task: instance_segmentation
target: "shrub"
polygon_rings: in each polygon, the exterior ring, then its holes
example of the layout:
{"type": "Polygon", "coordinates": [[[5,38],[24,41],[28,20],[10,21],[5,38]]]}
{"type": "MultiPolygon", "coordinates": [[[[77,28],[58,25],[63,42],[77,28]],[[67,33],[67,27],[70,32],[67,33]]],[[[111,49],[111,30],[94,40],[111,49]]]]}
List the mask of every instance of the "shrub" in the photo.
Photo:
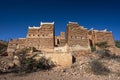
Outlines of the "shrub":
{"type": "Polygon", "coordinates": [[[16,64],[13,68],[13,72],[18,73],[27,73],[32,72],[37,70],[37,64],[35,60],[31,58],[24,58],[24,59],[20,61],[20,66],[16,66],[16,64]]]}
{"type": "Polygon", "coordinates": [[[37,54],[34,55],[28,58],[27,57],[26,53],[27,53],[29,49],[27,48],[25,48],[19,51],[14,55],[17,55],[18,57],[20,62],[20,66],[14,66],[13,71],[13,72],[22,73],[26,73],[33,72],[39,70],[48,70],[56,66],[55,65],[53,62],[53,60],[52,62],[50,58],[46,59],[48,58],[45,57],[44,56],[39,59],[39,61],[37,61],[33,58],[36,57],[37,54]]]}
{"type": "Polygon", "coordinates": [[[110,52],[109,50],[97,50],[97,54],[99,54],[99,57],[102,58],[111,57],[110,52]]]}
{"type": "Polygon", "coordinates": [[[96,75],[106,75],[111,72],[110,71],[110,70],[101,63],[100,61],[96,60],[91,60],[89,63],[89,67],[91,72],[96,75]]]}
{"type": "Polygon", "coordinates": [[[119,48],[120,48],[120,40],[116,40],[115,42],[115,46],[119,48]]]}
{"type": "Polygon", "coordinates": [[[95,46],[91,46],[91,50],[92,52],[96,51],[96,47],[95,46]]]}
{"type": "Polygon", "coordinates": [[[109,45],[108,44],[105,40],[105,42],[99,42],[95,44],[97,46],[101,49],[105,49],[111,46],[109,45]]]}
{"type": "Polygon", "coordinates": [[[1,41],[0,42],[0,55],[6,55],[7,53],[6,54],[7,46],[7,42],[1,41]]]}
{"type": "Polygon", "coordinates": [[[97,50],[97,54],[98,52],[101,58],[107,57],[110,57],[111,55],[110,54],[110,50],[108,50],[108,47],[110,47],[110,44],[109,46],[107,42],[98,42],[97,44],[96,42],[96,47],[97,45],[100,49],[101,50],[97,50]]]}
{"type": "Polygon", "coordinates": [[[51,69],[56,66],[54,62],[50,60],[52,59],[48,58],[47,60],[47,58],[43,56],[43,58],[42,56],[38,62],[38,66],[37,67],[41,70],[47,70],[51,69]]]}

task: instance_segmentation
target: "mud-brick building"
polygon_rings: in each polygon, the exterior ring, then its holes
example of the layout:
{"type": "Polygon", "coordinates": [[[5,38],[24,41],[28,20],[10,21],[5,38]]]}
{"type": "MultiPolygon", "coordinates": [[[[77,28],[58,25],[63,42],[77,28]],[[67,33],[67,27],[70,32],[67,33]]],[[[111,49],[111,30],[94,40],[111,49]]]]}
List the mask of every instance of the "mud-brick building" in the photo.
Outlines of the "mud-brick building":
{"type": "Polygon", "coordinates": [[[40,27],[29,27],[26,39],[26,45],[29,46],[35,47],[36,49],[40,50],[44,50],[47,51],[45,50],[52,51],[54,48],[54,42],[55,44],[54,39],[54,35],[55,37],[54,32],[54,22],[50,23],[42,23],[42,21],[40,27]]]}
{"type": "Polygon", "coordinates": [[[105,30],[100,30],[102,31],[96,30],[92,30],[94,29],[88,30],[89,29],[82,27],[84,26],[80,26],[77,22],[70,22],[68,23],[66,28],[66,32],[61,32],[59,36],[55,36],[55,33],[54,22],[41,22],[40,26],[38,27],[32,26],[34,27],[28,27],[28,32],[26,38],[22,38],[16,39],[9,41],[8,47],[7,51],[9,52],[13,52],[17,49],[19,49],[27,47],[34,47],[38,50],[40,50],[46,52],[57,52],[55,51],[64,52],[83,51],[91,51],[91,47],[94,46],[95,46],[95,44],[99,42],[103,42],[105,41],[110,45],[114,47],[115,46],[114,39],[112,33],[113,32],[109,32],[105,30]]]}
{"type": "Polygon", "coordinates": [[[88,33],[89,37],[89,42],[90,46],[95,46],[96,43],[103,42],[107,42],[109,46],[114,47],[115,47],[115,44],[113,36],[111,30],[109,33],[106,29],[104,30],[98,30],[100,31],[96,30],[91,29],[91,31],[90,29],[88,33]]]}
{"type": "Polygon", "coordinates": [[[16,49],[27,47],[34,47],[38,50],[48,51],[51,52],[52,51],[53,52],[54,47],[55,43],[54,36],[55,38],[54,33],[54,22],[50,23],[44,23],[42,21],[39,27],[34,27],[36,26],[30,27],[29,25],[28,30],[28,32],[26,38],[21,38],[13,40],[10,41],[8,45],[8,51],[14,51],[16,49]]]}
{"type": "Polygon", "coordinates": [[[68,50],[71,51],[79,51],[83,50],[81,51],[86,50],[90,50],[89,40],[88,36],[88,32],[87,28],[82,27],[84,26],[78,26],[80,25],[76,22],[70,22],[67,24],[66,35],[66,42],[68,46],[68,50]]]}

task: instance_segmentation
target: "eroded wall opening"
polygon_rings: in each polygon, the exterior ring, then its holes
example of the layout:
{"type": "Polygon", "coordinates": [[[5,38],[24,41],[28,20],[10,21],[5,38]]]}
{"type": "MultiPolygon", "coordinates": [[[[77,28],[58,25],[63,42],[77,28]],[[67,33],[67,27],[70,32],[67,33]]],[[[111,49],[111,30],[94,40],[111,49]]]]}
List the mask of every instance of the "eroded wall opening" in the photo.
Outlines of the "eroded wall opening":
{"type": "Polygon", "coordinates": [[[76,58],[72,55],[72,63],[75,63],[76,62],[76,58]]]}
{"type": "Polygon", "coordinates": [[[89,39],[89,44],[92,52],[96,51],[96,48],[91,39],[89,39]]]}
{"type": "Polygon", "coordinates": [[[89,39],[90,48],[91,47],[93,47],[93,43],[91,39],[89,39]]]}

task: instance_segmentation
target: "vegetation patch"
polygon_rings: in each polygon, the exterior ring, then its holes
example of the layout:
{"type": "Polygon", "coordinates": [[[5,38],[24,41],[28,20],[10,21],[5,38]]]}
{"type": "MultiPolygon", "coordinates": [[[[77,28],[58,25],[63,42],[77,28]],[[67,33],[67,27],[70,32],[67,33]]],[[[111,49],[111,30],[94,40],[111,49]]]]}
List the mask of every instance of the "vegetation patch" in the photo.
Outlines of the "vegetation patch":
{"type": "Polygon", "coordinates": [[[115,43],[116,47],[120,48],[120,40],[116,40],[115,43]]]}
{"type": "Polygon", "coordinates": [[[106,75],[111,72],[110,71],[106,66],[105,66],[98,60],[94,60],[96,59],[93,60],[89,62],[89,67],[91,72],[96,75],[106,75]]]}
{"type": "Polygon", "coordinates": [[[3,41],[0,41],[0,55],[3,56],[1,55],[6,55],[7,46],[7,42],[3,41]]]}

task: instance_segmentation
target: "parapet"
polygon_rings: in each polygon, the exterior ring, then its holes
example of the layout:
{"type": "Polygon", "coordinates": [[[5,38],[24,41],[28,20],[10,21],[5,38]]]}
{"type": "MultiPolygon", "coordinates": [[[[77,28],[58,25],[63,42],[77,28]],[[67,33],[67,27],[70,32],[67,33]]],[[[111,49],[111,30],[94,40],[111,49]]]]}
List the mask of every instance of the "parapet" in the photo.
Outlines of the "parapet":
{"type": "Polygon", "coordinates": [[[101,30],[96,30],[92,28],[87,31],[89,31],[100,32],[107,32],[110,33],[108,32],[112,33],[112,31],[107,31],[107,29],[101,30]]]}
{"type": "Polygon", "coordinates": [[[78,22],[72,22],[70,21],[67,23],[72,24],[78,24],[78,22]]]}
{"type": "Polygon", "coordinates": [[[27,28],[32,29],[40,29],[40,27],[34,27],[36,26],[30,27],[30,26],[27,28]]]}
{"type": "Polygon", "coordinates": [[[50,24],[54,25],[54,22],[41,22],[40,25],[50,24]]]}

